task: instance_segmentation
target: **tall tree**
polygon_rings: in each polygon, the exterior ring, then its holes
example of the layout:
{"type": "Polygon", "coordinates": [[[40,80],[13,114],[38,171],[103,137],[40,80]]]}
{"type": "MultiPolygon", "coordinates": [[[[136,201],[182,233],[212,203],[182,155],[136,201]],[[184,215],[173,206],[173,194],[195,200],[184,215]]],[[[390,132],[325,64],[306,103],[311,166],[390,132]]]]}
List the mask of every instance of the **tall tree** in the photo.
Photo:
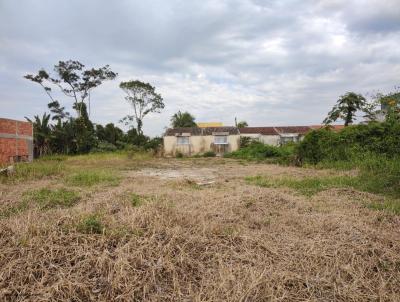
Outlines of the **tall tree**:
{"type": "Polygon", "coordinates": [[[188,112],[187,111],[185,112],[178,111],[178,112],[174,114],[171,118],[171,124],[173,128],[186,127],[197,127],[197,125],[195,122],[195,117],[188,112]]]}
{"type": "Polygon", "coordinates": [[[239,121],[241,122],[237,123],[237,127],[239,128],[243,128],[248,127],[248,123],[245,121],[239,121]]]}
{"type": "Polygon", "coordinates": [[[52,96],[52,89],[49,85],[57,86],[64,95],[73,98],[74,102],[74,106],[79,118],[82,114],[83,108],[83,104],[88,103],[90,109],[90,94],[92,90],[100,85],[105,81],[113,79],[118,75],[109,69],[109,64],[99,68],[84,69],[86,66],[78,61],[69,60],[67,61],[61,61],[56,65],[54,67],[55,75],[52,77],[48,72],[43,69],[39,70],[36,75],[28,74],[23,77],[41,85],[53,103],[58,101],[52,96]]]}
{"type": "Polygon", "coordinates": [[[148,83],[146,83],[136,80],[133,80],[125,82],[121,82],[119,86],[126,94],[125,98],[132,106],[134,110],[134,115],[129,115],[122,119],[127,123],[134,121],[136,122],[137,132],[138,130],[139,135],[143,135],[142,129],[143,125],[143,120],[146,115],[153,112],[160,113],[165,106],[163,102],[161,95],[155,92],[155,87],[154,87],[148,83]]]}
{"type": "Polygon", "coordinates": [[[325,124],[330,124],[335,121],[339,119],[344,120],[344,125],[347,126],[353,122],[355,118],[357,111],[362,111],[368,114],[370,107],[365,98],[361,94],[357,94],[353,92],[349,92],[339,98],[336,105],[332,109],[328,114],[328,115],[323,122],[325,124]]]}

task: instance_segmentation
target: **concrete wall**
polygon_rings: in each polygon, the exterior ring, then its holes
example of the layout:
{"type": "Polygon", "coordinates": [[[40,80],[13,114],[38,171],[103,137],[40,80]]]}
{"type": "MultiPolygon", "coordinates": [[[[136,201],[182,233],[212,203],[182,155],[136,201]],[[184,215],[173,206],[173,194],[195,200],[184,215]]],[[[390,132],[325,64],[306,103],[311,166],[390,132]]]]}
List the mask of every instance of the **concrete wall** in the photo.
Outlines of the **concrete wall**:
{"type": "Polygon", "coordinates": [[[33,134],[32,123],[26,122],[0,118],[0,164],[3,165],[9,164],[13,162],[18,159],[26,161],[31,161],[33,158],[33,134]]]}
{"type": "Polygon", "coordinates": [[[276,146],[279,146],[280,142],[280,136],[278,135],[270,135],[252,134],[242,134],[239,136],[244,137],[249,137],[253,139],[257,139],[259,141],[265,144],[276,146]]]}
{"type": "Polygon", "coordinates": [[[222,154],[228,152],[236,151],[239,147],[239,135],[228,135],[228,145],[214,145],[214,136],[211,135],[207,136],[189,136],[189,145],[177,145],[177,136],[164,136],[164,155],[169,156],[175,156],[179,152],[185,155],[192,155],[209,151],[212,151],[218,154],[222,154]]]}

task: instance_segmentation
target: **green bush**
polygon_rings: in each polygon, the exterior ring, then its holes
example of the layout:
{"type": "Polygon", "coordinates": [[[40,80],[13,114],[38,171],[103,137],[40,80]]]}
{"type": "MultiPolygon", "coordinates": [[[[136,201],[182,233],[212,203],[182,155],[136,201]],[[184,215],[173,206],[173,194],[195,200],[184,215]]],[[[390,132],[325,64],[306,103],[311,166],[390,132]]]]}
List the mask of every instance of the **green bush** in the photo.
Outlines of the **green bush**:
{"type": "Polygon", "coordinates": [[[314,130],[308,133],[301,142],[296,150],[297,157],[304,163],[316,164],[320,162],[339,161],[352,161],[358,158],[365,153],[371,153],[383,155],[390,157],[397,156],[400,152],[400,124],[396,119],[381,123],[374,122],[364,125],[356,125],[345,127],[341,132],[335,132],[326,127],[318,130],[314,130]]]}
{"type": "Polygon", "coordinates": [[[96,147],[91,150],[91,152],[112,152],[118,150],[117,146],[113,144],[106,141],[100,141],[96,147]]]}
{"type": "Polygon", "coordinates": [[[104,227],[98,214],[90,214],[92,215],[85,216],[82,218],[77,227],[77,230],[82,233],[89,234],[102,234],[104,230],[104,227]]]}
{"type": "Polygon", "coordinates": [[[176,158],[183,158],[184,156],[182,152],[178,151],[177,151],[175,155],[176,158]]]}
{"type": "Polygon", "coordinates": [[[216,155],[216,153],[212,151],[208,151],[204,153],[203,152],[202,157],[215,157],[216,155]]]}
{"type": "Polygon", "coordinates": [[[246,159],[257,159],[259,160],[269,158],[287,157],[292,154],[294,150],[292,146],[286,146],[280,147],[264,144],[257,141],[252,141],[247,147],[241,148],[239,150],[231,152],[232,153],[225,154],[225,157],[233,158],[246,159]]]}

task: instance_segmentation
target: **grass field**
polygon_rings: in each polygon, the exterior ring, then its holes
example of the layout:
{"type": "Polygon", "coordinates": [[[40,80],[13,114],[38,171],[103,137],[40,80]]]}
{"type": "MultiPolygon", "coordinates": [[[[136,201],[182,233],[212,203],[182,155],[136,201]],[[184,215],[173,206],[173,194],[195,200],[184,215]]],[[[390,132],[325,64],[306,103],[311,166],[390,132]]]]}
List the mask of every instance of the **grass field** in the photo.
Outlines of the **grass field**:
{"type": "Polygon", "coordinates": [[[145,154],[112,153],[64,157],[49,157],[30,164],[17,165],[15,176],[0,179],[0,301],[400,301],[400,213],[399,200],[390,195],[366,192],[369,187],[363,186],[357,171],[289,167],[223,158],[161,159],[145,154]]]}

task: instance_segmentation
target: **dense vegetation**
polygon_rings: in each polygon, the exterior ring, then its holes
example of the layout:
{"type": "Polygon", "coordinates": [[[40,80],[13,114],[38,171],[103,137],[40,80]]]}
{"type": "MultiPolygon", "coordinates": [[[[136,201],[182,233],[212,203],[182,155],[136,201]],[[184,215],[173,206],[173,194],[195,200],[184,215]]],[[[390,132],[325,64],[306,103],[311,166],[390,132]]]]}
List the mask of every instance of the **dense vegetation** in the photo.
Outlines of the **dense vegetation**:
{"type": "MultiPolygon", "coordinates": [[[[400,101],[399,94],[394,94],[390,97],[386,96],[382,98],[385,102],[389,99],[391,108],[387,108],[385,119],[383,122],[372,121],[366,124],[350,125],[339,131],[335,131],[328,125],[321,129],[310,131],[298,145],[269,146],[250,139],[241,139],[241,146],[239,150],[226,155],[228,157],[255,160],[266,160],[281,163],[289,163],[304,166],[311,166],[319,168],[354,169],[358,171],[355,177],[346,176],[332,179],[331,178],[323,179],[317,178],[311,181],[302,181],[287,179],[272,183],[267,179],[254,179],[250,181],[267,186],[277,186],[284,185],[295,188],[299,188],[306,192],[320,190],[329,187],[350,187],[365,191],[382,194],[391,198],[400,198],[400,122],[399,105],[400,101]]],[[[400,204],[395,202],[396,212],[400,212],[400,204]]],[[[392,208],[393,203],[388,202],[392,208]]]]}
{"type": "Polygon", "coordinates": [[[50,113],[45,113],[41,116],[35,115],[33,119],[26,118],[33,123],[34,131],[34,153],[36,157],[52,154],[81,154],[90,152],[113,151],[120,149],[139,147],[146,150],[151,149],[157,151],[161,142],[160,138],[151,139],[142,133],[143,119],[147,114],[160,111],[164,106],[162,97],[155,92],[155,88],[149,84],[137,80],[120,83],[120,87],[128,95],[124,98],[132,105],[135,115],[129,115],[122,120],[130,130],[125,133],[111,122],[104,126],[93,124],[90,118],[91,91],[101,85],[104,81],[113,80],[117,77],[117,73],[113,72],[108,65],[98,68],[85,69],[85,65],[76,60],[61,61],[55,65],[53,74],[42,69],[35,74],[27,74],[25,78],[41,86],[50,100],[48,107],[50,113]],[[69,113],[55,97],[53,90],[59,90],[65,97],[73,99],[73,108],[76,112],[76,117],[69,113]]]}

